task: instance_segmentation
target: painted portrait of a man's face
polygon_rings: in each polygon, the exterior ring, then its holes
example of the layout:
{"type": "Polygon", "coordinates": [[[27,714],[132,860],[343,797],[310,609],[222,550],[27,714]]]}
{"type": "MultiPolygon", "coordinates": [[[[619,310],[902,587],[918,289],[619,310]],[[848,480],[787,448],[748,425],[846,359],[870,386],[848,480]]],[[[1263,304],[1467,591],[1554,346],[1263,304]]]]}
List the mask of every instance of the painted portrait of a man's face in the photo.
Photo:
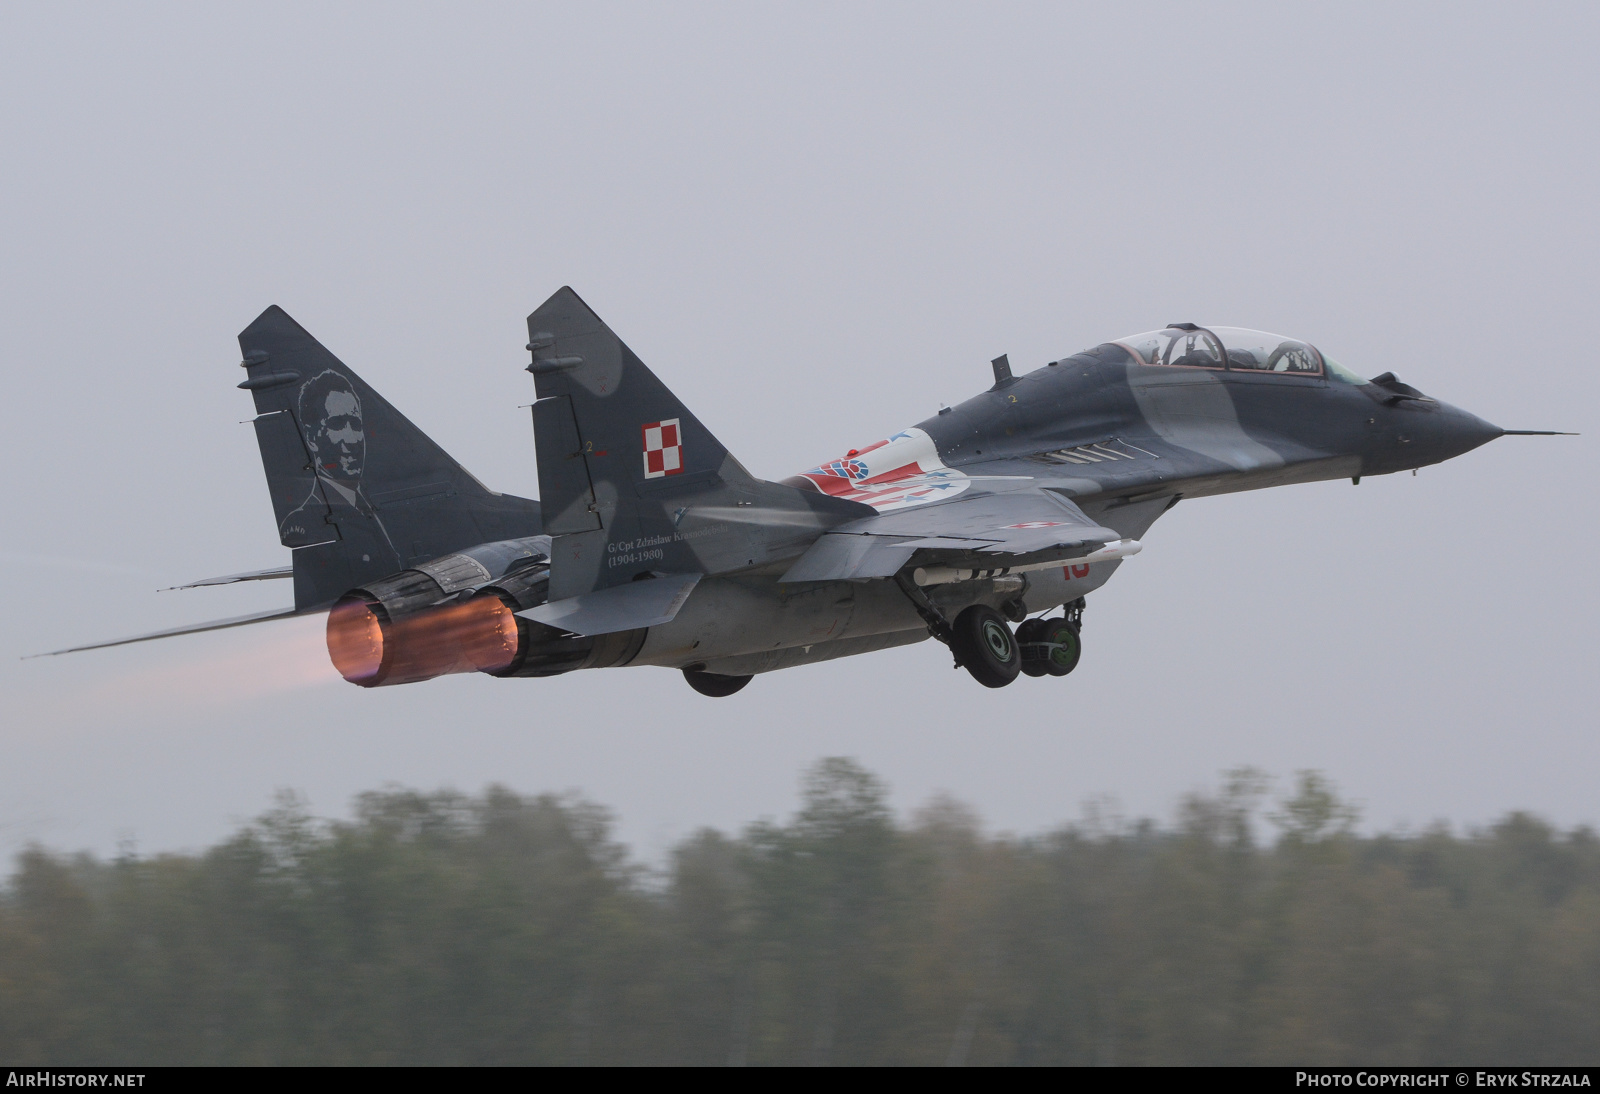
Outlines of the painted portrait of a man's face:
{"type": "Polygon", "coordinates": [[[330,479],[351,481],[359,479],[363,471],[365,437],[360,402],[346,378],[328,370],[320,374],[304,387],[301,398],[301,420],[314,465],[319,475],[330,479]]]}

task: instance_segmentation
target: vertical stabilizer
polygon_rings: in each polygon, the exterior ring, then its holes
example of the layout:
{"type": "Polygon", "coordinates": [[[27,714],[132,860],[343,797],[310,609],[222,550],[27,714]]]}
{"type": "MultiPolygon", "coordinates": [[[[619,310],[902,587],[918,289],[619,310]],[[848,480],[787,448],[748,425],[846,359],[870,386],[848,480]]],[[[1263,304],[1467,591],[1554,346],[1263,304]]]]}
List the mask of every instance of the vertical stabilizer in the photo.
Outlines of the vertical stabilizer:
{"type": "Polygon", "coordinates": [[[246,377],[238,386],[252,392],[258,416],[254,423],[282,543],[293,549],[296,607],[305,608],[327,603],[353,587],[424,560],[486,542],[541,534],[539,503],[490,491],[280,308],[273,305],[239,335],[246,377]]]}
{"type": "Polygon", "coordinates": [[[754,479],[705,426],[570,288],[562,288],[528,317],[530,365],[539,399],[533,410],[541,495],[548,533],[557,538],[552,560],[550,597],[553,601],[663,573],[721,573],[752,568],[799,554],[824,528],[873,510],[831,497],[754,479]]]}

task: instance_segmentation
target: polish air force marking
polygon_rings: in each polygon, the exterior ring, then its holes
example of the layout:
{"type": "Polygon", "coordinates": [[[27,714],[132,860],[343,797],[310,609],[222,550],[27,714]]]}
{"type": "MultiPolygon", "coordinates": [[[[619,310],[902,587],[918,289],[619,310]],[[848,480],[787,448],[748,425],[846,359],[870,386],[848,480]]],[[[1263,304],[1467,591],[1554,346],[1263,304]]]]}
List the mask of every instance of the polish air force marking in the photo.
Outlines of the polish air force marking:
{"type": "Polygon", "coordinates": [[[682,448],[679,425],[680,419],[671,419],[642,425],[644,472],[645,479],[657,478],[681,473],[683,469],[682,448]]]}

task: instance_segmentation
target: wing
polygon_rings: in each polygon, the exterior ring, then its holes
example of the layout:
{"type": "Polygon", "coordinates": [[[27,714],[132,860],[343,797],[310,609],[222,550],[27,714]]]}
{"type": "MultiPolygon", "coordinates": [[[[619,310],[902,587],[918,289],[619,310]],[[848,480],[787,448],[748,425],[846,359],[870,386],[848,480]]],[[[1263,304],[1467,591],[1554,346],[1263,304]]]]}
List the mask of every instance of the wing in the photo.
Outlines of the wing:
{"type": "Polygon", "coordinates": [[[182,626],[146,634],[31,655],[27,658],[49,656],[128,644],[179,635],[231,628],[309,613],[289,607],[220,620],[182,626]]]}
{"type": "Polygon", "coordinates": [[[787,582],[891,577],[920,553],[926,564],[972,569],[996,569],[1079,558],[1124,539],[1119,533],[1096,523],[1063,493],[1031,484],[1004,492],[969,492],[942,503],[894,511],[846,523],[821,536],[779,580],[787,582]]]}

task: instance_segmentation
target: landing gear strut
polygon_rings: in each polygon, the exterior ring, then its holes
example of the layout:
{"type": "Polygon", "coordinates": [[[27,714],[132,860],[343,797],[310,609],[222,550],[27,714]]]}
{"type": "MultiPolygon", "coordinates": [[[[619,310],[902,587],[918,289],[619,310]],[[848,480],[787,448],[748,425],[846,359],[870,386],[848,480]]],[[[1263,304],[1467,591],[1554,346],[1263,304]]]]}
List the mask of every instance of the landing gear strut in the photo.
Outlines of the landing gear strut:
{"type": "Polygon", "coordinates": [[[964,668],[982,685],[992,688],[1005,687],[1021,673],[1031,676],[1066,676],[1076,668],[1081,656],[1081,619],[1085,604],[1083,596],[1064,606],[1062,617],[1024,621],[1014,634],[1005,617],[1020,621],[1026,610],[1020,598],[1004,604],[1005,615],[981,604],[968,607],[951,621],[903,572],[894,578],[925,622],[931,635],[948,646],[955,658],[955,667],[964,668]]]}

